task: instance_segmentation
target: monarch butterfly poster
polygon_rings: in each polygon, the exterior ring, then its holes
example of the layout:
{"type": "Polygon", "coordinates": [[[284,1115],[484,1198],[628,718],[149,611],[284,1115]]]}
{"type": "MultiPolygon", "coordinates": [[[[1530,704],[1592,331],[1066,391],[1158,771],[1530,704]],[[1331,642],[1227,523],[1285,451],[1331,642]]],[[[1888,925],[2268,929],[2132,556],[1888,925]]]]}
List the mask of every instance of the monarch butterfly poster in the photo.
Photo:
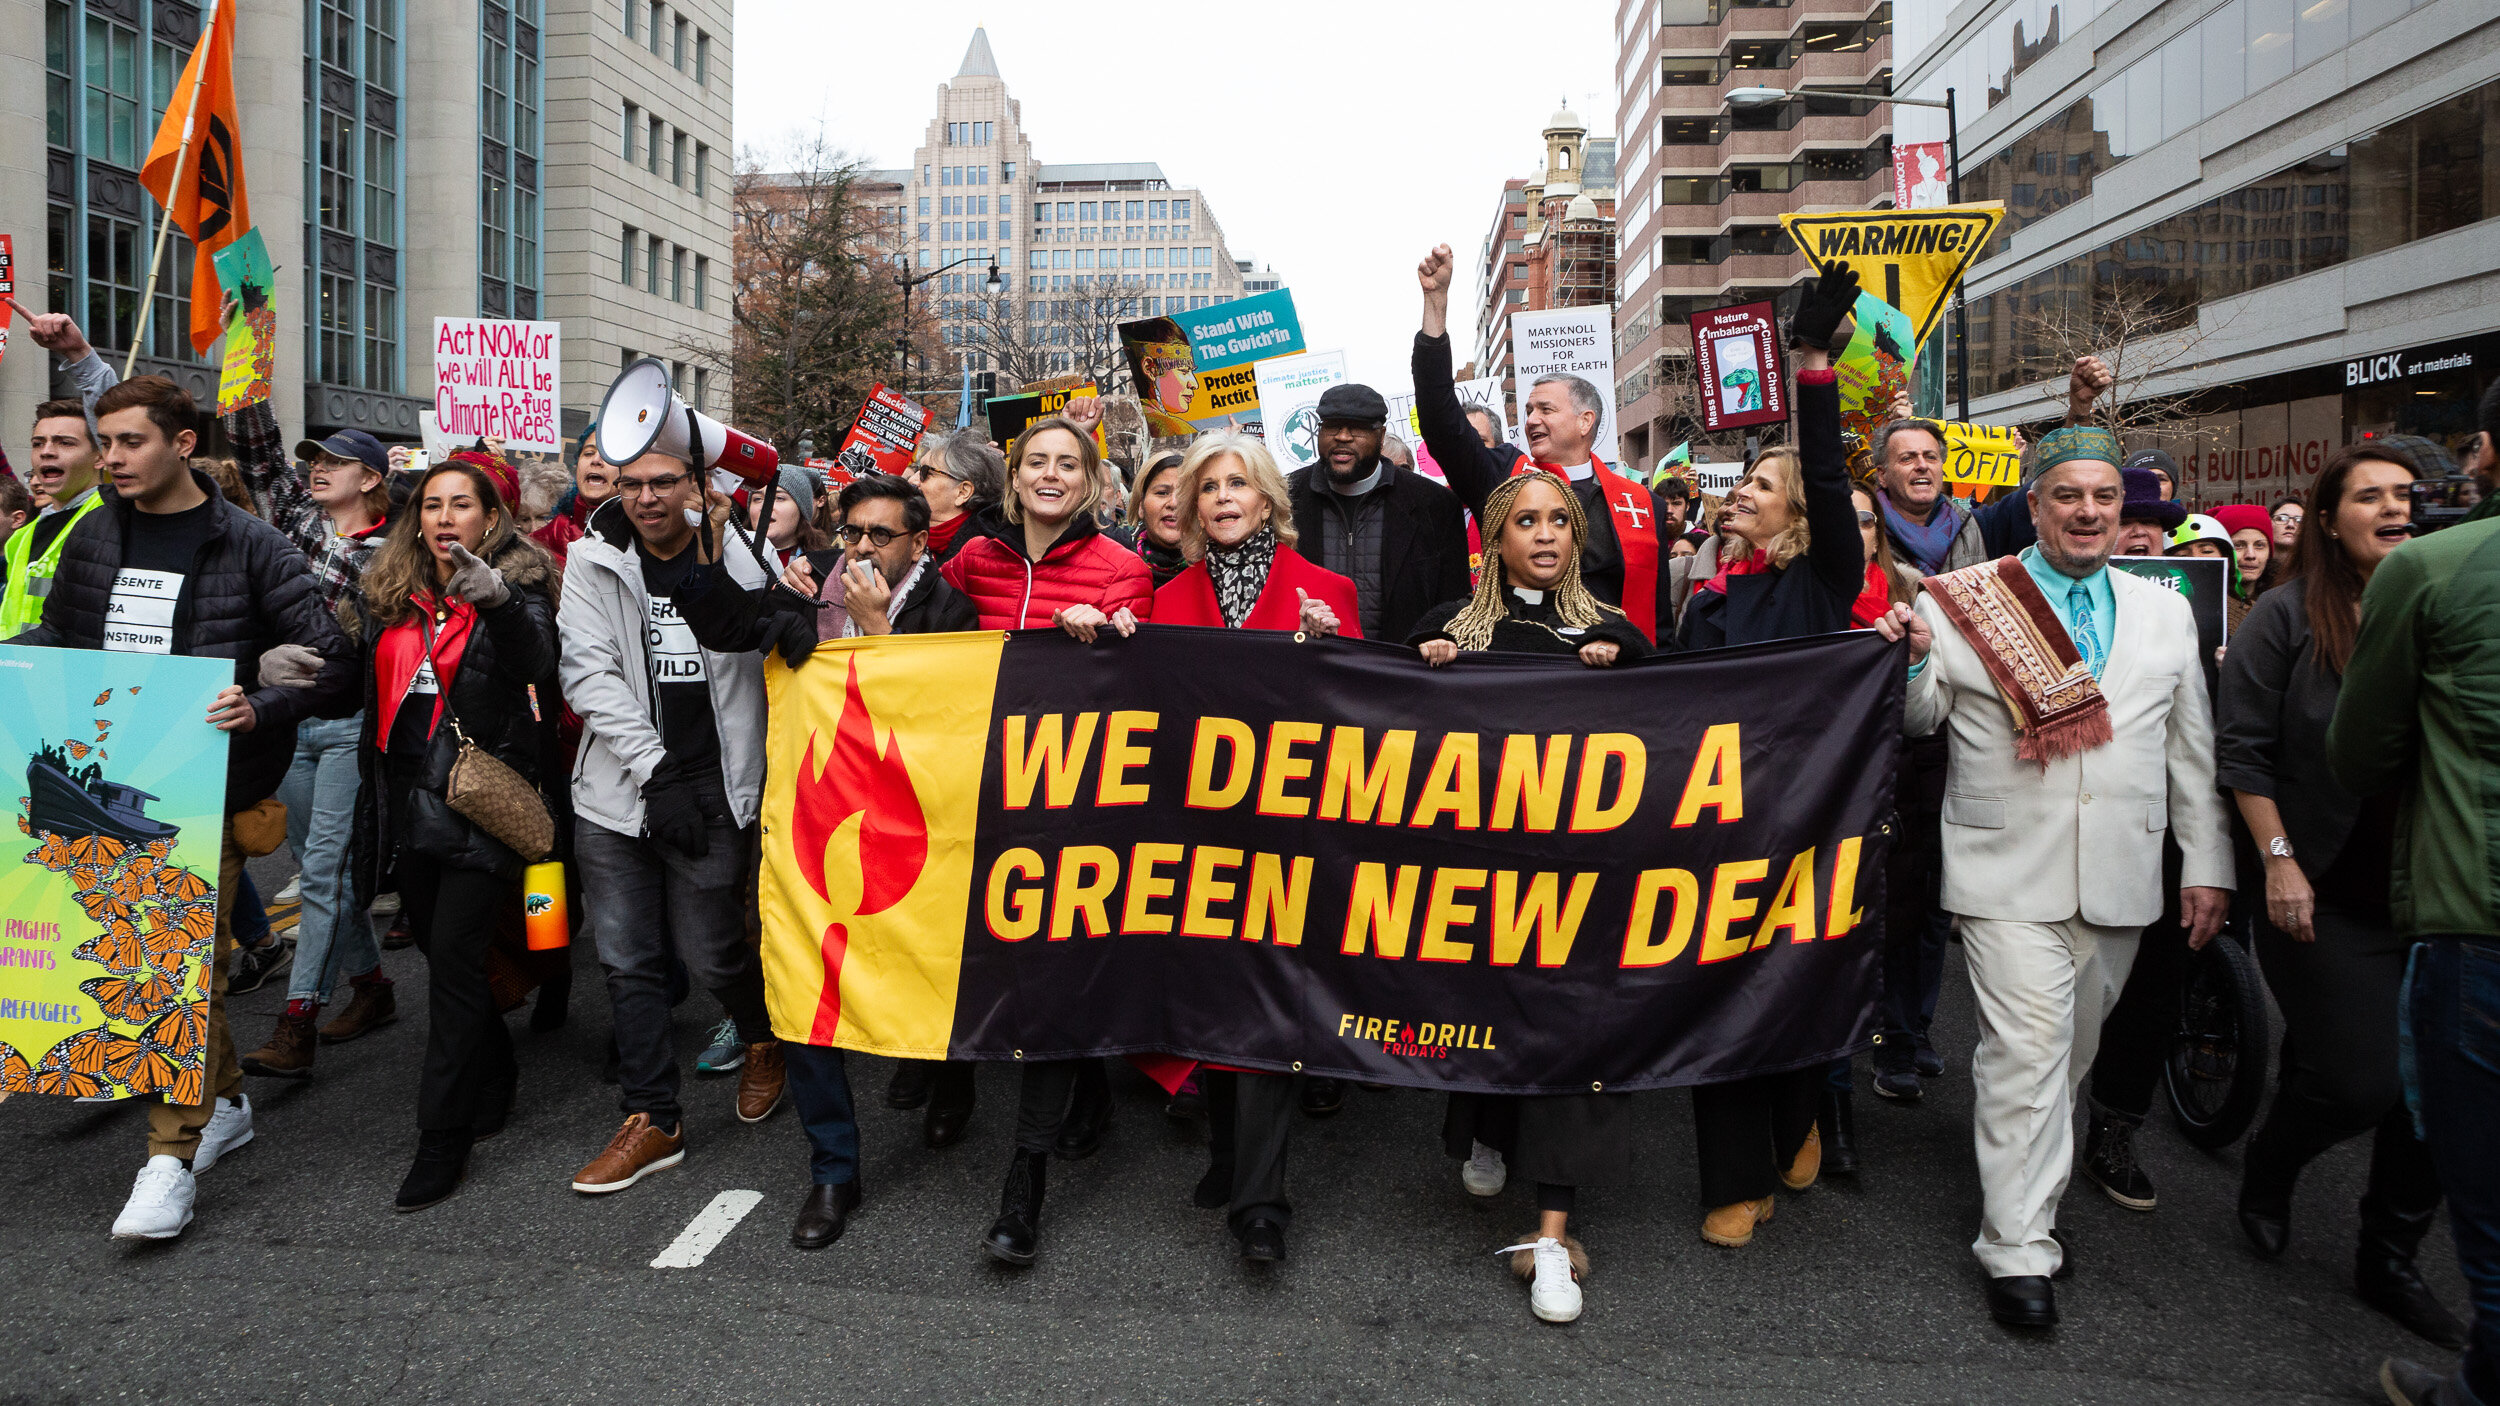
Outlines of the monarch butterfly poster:
{"type": "Polygon", "coordinates": [[[227,739],[205,720],[214,696],[235,678],[229,660],[0,646],[0,784],[14,783],[15,826],[0,827],[0,1090],[115,1099],[143,1095],[196,1104],[205,1085],[208,977],[214,942],[227,739]]]}

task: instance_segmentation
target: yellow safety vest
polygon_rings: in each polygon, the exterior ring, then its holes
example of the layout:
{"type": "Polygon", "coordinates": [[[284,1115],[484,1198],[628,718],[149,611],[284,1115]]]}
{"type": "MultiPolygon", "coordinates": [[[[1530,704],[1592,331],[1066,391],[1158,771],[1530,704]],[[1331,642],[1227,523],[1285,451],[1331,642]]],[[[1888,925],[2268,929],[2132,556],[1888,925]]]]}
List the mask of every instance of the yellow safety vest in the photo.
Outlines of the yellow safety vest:
{"type": "Polygon", "coordinates": [[[63,546],[79,520],[102,502],[101,492],[91,488],[82,504],[69,510],[69,519],[52,537],[41,557],[33,557],[32,549],[38,518],[10,535],[5,544],[6,580],[4,597],[0,597],[0,640],[5,640],[40,624],[63,546]]]}

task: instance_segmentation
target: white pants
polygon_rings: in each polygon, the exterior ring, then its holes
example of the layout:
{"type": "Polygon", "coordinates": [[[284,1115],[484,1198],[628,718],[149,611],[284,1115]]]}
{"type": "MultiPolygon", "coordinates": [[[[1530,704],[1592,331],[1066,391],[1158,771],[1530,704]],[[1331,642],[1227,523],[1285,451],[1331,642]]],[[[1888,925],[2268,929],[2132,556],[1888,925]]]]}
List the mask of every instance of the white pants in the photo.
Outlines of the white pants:
{"type": "Polygon", "coordinates": [[[2052,924],[1964,918],[1960,928],[1976,1001],[1980,1037],[1973,1061],[1975,1145],[1983,1192],[1982,1224],[1972,1248],[1989,1276],[2051,1275],[2062,1263],[2062,1253],[2049,1233],[2073,1166],[2075,1096],[2096,1052],[2101,1025],[2117,1001],[2135,957],[2141,929],[2095,926],[2076,917],[2052,924]]]}

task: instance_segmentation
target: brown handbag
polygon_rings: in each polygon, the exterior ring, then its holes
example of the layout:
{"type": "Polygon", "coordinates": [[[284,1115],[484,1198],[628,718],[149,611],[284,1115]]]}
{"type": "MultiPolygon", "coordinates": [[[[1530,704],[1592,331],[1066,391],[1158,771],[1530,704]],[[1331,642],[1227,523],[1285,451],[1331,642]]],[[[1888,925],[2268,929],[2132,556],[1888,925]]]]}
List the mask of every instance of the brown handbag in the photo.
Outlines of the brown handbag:
{"type": "Polygon", "coordinates": [[[445,800],[450,808],[514,851],[526,863],[537,863],[554,848],[554,825],[547,806],[535,787],[510,766],[475,745],[447,712],[446,719],[459,746],[445,786],[445,800]]]}

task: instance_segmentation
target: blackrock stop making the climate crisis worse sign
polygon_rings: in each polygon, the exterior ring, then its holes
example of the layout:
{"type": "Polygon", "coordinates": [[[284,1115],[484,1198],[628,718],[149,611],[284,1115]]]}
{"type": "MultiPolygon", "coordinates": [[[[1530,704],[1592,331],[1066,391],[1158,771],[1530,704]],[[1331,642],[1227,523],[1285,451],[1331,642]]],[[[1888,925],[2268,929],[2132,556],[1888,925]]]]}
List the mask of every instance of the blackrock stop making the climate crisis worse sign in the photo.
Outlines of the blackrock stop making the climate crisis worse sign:
{"type": "Polygon", "coordinates": [[[919,1058],[1014,1060],[1148,1052],[1455,1090],[1555,1093],[1710,1082],[1826,1061],[1863,1039],[1879,965],[1885,851],[1903,675],[1899,649],[1861,633],[1589,669],[1572,660],[1473,653],[1440,670],[1381,642],[1153,626],[1091,647],[1054,632],[910,636],[828,644],[798,670],[772,665],[762,889],[773,1025],[783,1039],[919,1058]]]}

